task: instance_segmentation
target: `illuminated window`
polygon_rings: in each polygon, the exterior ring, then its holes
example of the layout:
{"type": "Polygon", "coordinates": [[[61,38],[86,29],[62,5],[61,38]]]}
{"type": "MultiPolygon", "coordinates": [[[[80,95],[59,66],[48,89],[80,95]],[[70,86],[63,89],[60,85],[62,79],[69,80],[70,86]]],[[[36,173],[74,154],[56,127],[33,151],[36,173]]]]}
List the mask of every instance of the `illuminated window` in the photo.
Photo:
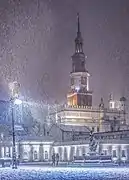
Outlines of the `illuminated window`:
{"type": "Polygon", "coordinates": [[[6,147],[6,152],[5,156],[8,157],[10,157],[10,154],[9,147],[6,147]]]}
{"type": "Polygon", "coordinates": [[[29,158],[29,156],[27,152],[24,152],[23,154],[23,158],[24,160],[28,160],[29,158]]]}

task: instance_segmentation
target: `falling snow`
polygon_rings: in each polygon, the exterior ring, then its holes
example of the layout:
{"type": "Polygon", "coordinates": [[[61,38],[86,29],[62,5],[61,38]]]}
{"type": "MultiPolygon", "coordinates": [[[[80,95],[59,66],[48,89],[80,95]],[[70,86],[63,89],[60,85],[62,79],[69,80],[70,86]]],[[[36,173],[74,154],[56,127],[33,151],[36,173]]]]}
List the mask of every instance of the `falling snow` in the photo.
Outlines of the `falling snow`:
{"type": "MultiPolygon", "coordinates": [[[[63,100],[68,90],[69,78],[69,73],[71,70],[71,62],[70,58],[74,51],[74,39],[76,35],[76,13],[80,11],[81,26],[82,34],[84,41],[84,51],[87,57],[86,64],[89,71],[92,75],[91,83],[91,87],[94,91],[94,103],[98,105],[101,96],[107,99],[109,94],[112,92],[116,95],[116,98],[123,95],[128,96],[129,88],[128,78],[129,70],[129,65],[128,61],[129,57],[129,40],[129,26],[128,19],[129,14],[127,13],[128,1],[116,0],[112,2],[105,0],[104,1],[98,0],[99,1],[61,0],[39,0],[35,1],[27,0],[12,1],[4,0],[0,2],[0,49],[1,47],[0,56],[0,81],[1,79],[0,87],[3,87],[3,93],[7,88],[8,82],[16,80],[20,82],[21,86],[21,90],[24,97],[29,97],[35,100],[41,99],[46,101],[49,95],[49,99],[56,99],[63,100]],[[44,78],[44,74],[48,74],[48,77],[44,78]]],[[[6,95],[1,93],[1,99],[6,95]]]]}

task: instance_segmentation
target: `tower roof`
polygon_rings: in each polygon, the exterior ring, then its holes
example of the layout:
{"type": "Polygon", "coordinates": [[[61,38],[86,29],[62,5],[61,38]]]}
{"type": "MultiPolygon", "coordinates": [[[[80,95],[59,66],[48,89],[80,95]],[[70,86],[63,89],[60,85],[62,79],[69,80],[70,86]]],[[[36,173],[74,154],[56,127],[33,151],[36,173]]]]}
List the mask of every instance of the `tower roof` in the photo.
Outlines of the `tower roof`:
{"type": "Polygon", "coordinates": [[[80,53],[83,52],[83,40],[81,34],[80,26],[80,22],[79,13],[77,13],[77,35],[75,39],[75,51],[76,53],[80,53]]]}
{"type": "Polygon", "coordinates": [[[77,27],[77,37],[80,36],[81,36],[80,25],[79,13],[77,13],[77,24],[78,22],[77,27]]]}
{"type": "Polygon", "coordinates": [[[79,13],[77,13],[77,32],[75,40],[75,52],[72,57],[72,72],[86,72],[85,61],[85,55],[83,51],[83,41],[80,28],[80,22],[79,13]]]}

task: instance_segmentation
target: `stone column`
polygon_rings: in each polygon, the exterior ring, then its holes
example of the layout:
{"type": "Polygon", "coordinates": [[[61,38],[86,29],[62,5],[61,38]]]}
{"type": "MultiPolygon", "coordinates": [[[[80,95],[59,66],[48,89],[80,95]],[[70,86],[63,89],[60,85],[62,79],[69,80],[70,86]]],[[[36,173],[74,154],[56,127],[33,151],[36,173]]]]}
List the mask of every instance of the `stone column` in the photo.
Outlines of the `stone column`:
{"type": "Polygon", "coordinates": [[[1,157],[4,158],[4,146],[2,146],[1,149],[1,157]]]}
{"type": "Polygon", "coordinates": [[[77,147],[78,146],[74,146],[74,156],[78,156],[76,155],[77,147]]]}
{"type": "Polygon", "coordinates": [[[67,146],[66,150],[67,148],[67,160],[70,161],[71,160],[71,156],[70,158],[71,155],[70,153],[71,151],[71,147],[69,146],[67,146]]]}
{"type": "Polygon", "coordinates": [[[102,144],[100,142],[98,145],[98,153],[101,154],[102,152],[102,144]]]}
{"type": "Polygon", "coordinates": [[[79,154],[79,147],[77,145],[76,150],[76,155],[78,158],[79,154]]]}
{"type": "Polygon", "coordinates": [[[59,147],[59,160],[62,161],[62,147],[59,147]]]}
{"type": "Polygon", "coordinates": [[[69,152],[69,161],[72,161],[73,157],[72,154],[73,156],[73,147],[71,145],[69,152]]]}
{"type": "Polygon", "coordinates": [[[17,143],[16,147],[17,151],[15,152],[17,152],[17,156],[19,156],[20,152],[20,143],[17,143]]]}
{"type": "Polygon", "coordinates": [[[62,161],[64,161],[64,146],[62,146],[62,161]]]}
{"type": "Polygon", "coordinates": [[[67,161],[68,160],[67,149],[68,148],[64,147],[64,161],[67,161]]]}
{"type": "Polygon", "coordinates": [[[6,147],[4,145],[4,157],[6,157],[6,147]]]}

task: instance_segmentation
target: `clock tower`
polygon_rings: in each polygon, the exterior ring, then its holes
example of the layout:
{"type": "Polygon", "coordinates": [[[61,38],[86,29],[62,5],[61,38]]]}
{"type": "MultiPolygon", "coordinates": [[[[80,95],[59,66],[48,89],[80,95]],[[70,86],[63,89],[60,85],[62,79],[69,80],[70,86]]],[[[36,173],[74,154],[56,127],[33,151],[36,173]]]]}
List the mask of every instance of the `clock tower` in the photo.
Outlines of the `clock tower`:
{"type": "Polygon", "coordinates": [[[83,50],[83,41],[80,29],[80,25],[79,14],[77,14],[77,35],[75,39],[75,52],[72,57],[72,71],[70,74],[71,82],[70,86],[70,90],[68,94],[67,95],[67,102],[69,106],[87,106],[91,107],[92,105],[92,91],[89,90],[89,79],[90,75],[86,68],[86,64],[85,62],[86,58],[84,53],[83,50]]]}

